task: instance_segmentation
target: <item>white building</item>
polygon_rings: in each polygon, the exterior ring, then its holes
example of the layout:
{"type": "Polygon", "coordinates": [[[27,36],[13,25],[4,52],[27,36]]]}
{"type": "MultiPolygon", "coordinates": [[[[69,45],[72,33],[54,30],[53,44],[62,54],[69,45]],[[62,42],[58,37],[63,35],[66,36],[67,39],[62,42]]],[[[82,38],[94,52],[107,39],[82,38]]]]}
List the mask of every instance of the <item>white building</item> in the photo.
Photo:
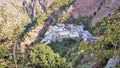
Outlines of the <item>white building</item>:
{"type": "Polygon", "coordinates": [[[65,38],[78,39],[78,38],[84,40],[86,42],[94,41],[98,38],[94,37],[92,37],[92,36],[89,32],[84,30],[82,25],[78,25],[68,24],[66,25],[62,24],[58,24],[54,26],[50,26],[49,30],[45,33],[45,38],[43,38],[42,42],[45,42],[45,44],[48,44],[52,42],[63,40],[65,38]]]}

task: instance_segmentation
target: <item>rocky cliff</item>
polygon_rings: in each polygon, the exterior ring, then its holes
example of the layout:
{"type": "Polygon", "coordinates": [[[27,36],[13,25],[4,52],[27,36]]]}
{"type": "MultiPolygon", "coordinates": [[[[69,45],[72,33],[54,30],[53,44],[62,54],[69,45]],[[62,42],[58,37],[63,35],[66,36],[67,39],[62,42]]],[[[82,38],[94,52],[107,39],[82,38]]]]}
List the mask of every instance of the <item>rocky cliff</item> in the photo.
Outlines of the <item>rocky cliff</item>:
{"type": "Polygon", "coordinates": [[[76,0],[75,2],[70,9],[72,10],[67,14],[70,14],[72,17],[77,18],[78,18],[79,15],[88,16],[92,16],[93,17],[91,23],[93,25],[94,25],[98,22],[100,22],[100,20],[104,18],[105,17],[106,17],[114,11],[120,4],[120,0],[76,0]]]}
{"type": "Polygon", "coordinates": [[[38,16],[40,12],[41,13],[46,13],[48,8],[54,1],[55,0],[23,0],[22,4],[24,11],[28,14],[31,19],[34,19],[34,17],[38,16]]]}

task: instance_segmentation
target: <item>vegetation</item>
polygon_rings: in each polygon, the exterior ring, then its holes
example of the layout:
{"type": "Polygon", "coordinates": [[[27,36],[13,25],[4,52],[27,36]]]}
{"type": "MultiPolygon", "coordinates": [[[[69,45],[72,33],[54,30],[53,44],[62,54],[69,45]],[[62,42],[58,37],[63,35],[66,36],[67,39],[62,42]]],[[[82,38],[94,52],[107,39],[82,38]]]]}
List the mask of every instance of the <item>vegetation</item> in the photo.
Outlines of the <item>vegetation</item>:
{"type": "MultiPolygon", "coordinates": [[[[52,47],[52,49],[56,52],[58,52],[61,56],[66,58],[67,60],[67,62],[72,62],[72,66],[77,68],[78,67],[82,67],[82,62],[85,61],[84,57],[87,56],[88,61],[85,63],[83,64],[87,64],[85,66],[89,65],[87,63],[87,62],[91,62],[92,65],[92,62],[97,62],[96,65],[98,66],[102,66],[104,67],[108,59],[114,57],[118,57],[119,59],[120,55],[119,53],[120,51],[120,29],[119,31],[120,27],[120,17],[119,12],[118,12],[114,14],[109,17],[108,17],[104,19],[100,22],[94,27],[85,27],[85,29],[90,30],[90,31],[94,36],[98,36],[100,38],[95,42],[87,44],[85,42],[81,41],[79,45],[79,42],[76,42],[72,40],[73,41],[67,40],[62,41],[64,42],[57,43],[59,42],[53,43],[52,43],[48,46],[52,47]],[[93,52],[94,56],[94,57],[91,58],[90,56],[93,52]]],[[[80,19],[71,19],[73,18],[68,19],[67,23],[73,22],[79,24],[81,22],[81,17],[78,18],[80,19]]],[[[90,21],[89,20],[89,19],[84,20],[85,18],[82,19],[83,20],[83,24],[85,24],[87,26],[90,24],[86,23],[90,21]],[[86,20],[87,20],[88,20],[87,22],[86,20]]]]}
{"type": "Polygon", "coordinates": [[[62,10],[64,10],[68,9],[69,6],[74,3],[75,0],[59,0],[55,1],[49,8],[52,10],[56,10],[54,9],[59,8],[62,10]]]}
{"type": "MultiPolygon", "coordinates": [[[[29,22],[30,24],[30,20],[28,16],[24,13],[20,7],[17,7],[10,3],[9,5],[10,5],[12,6],[8,7],[8,4],[6,4],[2,5],[0,1],[1,6],[0,4],[0,67],[4,67],[3,68],[7,66],[7,68],[9,64],[10,66],[10,63],[14,63],[12,61],[6,60],[6,55],[8,58],[7,54],[8,56],[10,52],[10,55],[12,51],[11,51],[13,44],[17,41],[18,43],[19,39],[18,41],[19,36],[24,30],[24,26],[28,24],[29,22]]],[[[5,2],[7,2],[6,0],[5,2]]]]}
{"type": "Polygon", "coordinates": [[[65,59],[60,57],[58,53],[54,53],[52,49],[50,47],[40,43],[30,48],[30,50],[28,52],[28,59],[27,57],[28,61],[28,65],[33,67],[36,68],[67,68],[67,64],[65,59]]]}
{"type": "MultiPolygon", "coordinates": [[[[11,68],[16,67],[13,65],[15,65],[13,61],[16,59],[18,66],[18,68],[89,68],[89,66],[91,66],[95,68],[102,66],[101,68],[103,68],[106,64],[109,59],[113,57],[115,57],[120,58],[120,14],[120,8],[113,14],[107,17],[100,22],[95,25],[97,26],[89,26],[90,24],[91,17],[89,17],[79,16],[78,19],[76,19],[72,17],[68,18],[64,16],[59,16],[56,18],[54,17],[52,18],[55,18],[56,22],[51,22],[54,23],[71,23],[78,24],[76,25],[82,24],[85,26],[84,29],[88,30],[95,36],[100,37],[95,42],[87,43],[83,41],[77,41],[69,39],[64,39],[64,41],[60,42],[55,42],[48,45],[43,44],[38,41],[38,43],[34,44],[26,50],[27,51],[25,56],[21,56],[21,54],[17,50],[15,58],[13,55],[7,55],[12,52],[12,47],[15,42],[20,43],[21,39],[20,38],[21,33],[23,32],[24,37],[25,36],[28,34],[24,33],[25,28],[23,28],[27,25],[29,25],[30,21],[26,14],[22,11],[20,10],[15,13],[18,13],[23,14],[21,18],[20,16],[21,19],[16,19],[17,16],[11,13],[4,8],[6,6],[0,6],[0,50],[0,68],[11,68]],[[25,16],[25,20],[24,18],[25,16]]],[[[47,14],[43,13],[39,13],[37,17],[32,21],[38,24],[31,28],[30,29],[30,30],[35,28],[37,26],[43,26],[45,21],[49,19],[49,16],[53,16],[52,15],[56,9],[60,9],[61,13],[61,14],[66,11],[71,4],[74,3],[75,0],[56,0],[47,10],[47,14]]],[[[120,66],[120,64],[115,67],[115,68],[119,68],[120,66]]],[[[24,40],[23,38],[22,36],[22,40],[24,40]]]]}
{"type": "MultiPolygon", "coordinates": [[[[74,40],[68,39],[66,39],[62,42],[51,43],[49,46],[53,48],[52,49],[56,52],[60,54],[60,56],[65,57],[68,63],[69,61],[71,63],[71,67],[78,67],[79,66],[80,68],[79,64],[80,66],[79,62],[82,58],[83,54],[83,52],[78,50],[79,45],[80,46],[79,42],[77,42],[74,40]]],[[[82,68],[82,65],[81,66],[82,68]]]]}

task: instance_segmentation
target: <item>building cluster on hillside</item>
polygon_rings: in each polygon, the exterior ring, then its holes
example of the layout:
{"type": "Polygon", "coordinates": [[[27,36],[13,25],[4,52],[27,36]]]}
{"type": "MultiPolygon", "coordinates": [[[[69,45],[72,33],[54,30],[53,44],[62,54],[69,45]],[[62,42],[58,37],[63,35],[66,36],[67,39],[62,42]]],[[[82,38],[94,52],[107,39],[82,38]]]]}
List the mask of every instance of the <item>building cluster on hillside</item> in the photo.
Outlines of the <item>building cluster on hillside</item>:
{"type": "Polygon", "coordinates": [[[45,34],[45,36],[42,40],[42,42],[45,42],[43,43],[48,44],[52,42],[59,41],[63,41],[63,39],[69,38],[77,41],[84,40],[85,42],[89,42],[94,41],[98,38],[97,37],[93,37],[88,31],[84,30],[82,25],[67,24],[59,24],[57,25],[53,25],[55,26],[50,25],[48,30],[45,34]]]}

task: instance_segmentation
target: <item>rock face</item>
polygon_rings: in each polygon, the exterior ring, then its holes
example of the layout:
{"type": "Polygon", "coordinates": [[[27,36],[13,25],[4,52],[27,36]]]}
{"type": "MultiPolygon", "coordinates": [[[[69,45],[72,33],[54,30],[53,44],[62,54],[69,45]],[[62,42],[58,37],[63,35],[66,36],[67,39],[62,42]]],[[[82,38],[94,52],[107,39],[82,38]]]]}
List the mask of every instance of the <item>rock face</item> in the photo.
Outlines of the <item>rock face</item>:
{"type": "Polygon", "coordinates": [[[55,26],[50,25],[52,26],[49,26],[49,30],[45,33],[45,38],[43,38],[42,42],[45,42],[45,44],[49,44],[49,43],[57,41],[61,41],[66,38],[68,38],[79,41],[82,40],[86,41],[84,42],[89,42],[94,41],[98,38],[97,37],[93,37],[89,32],[84,30],[83,27],[84,26],[79,25],[69,24],[63,25],[65,24],[59,24],[55,26]]]}
{"type": "Polygon", "coordinates": [[[40,13],[46,13],[47,9],[54,1],[55,0],[24,0],[22,3],[24,10],[30,17],[32,19],[38,15],[40,13]]]}
{"type": "Polygon", "coordinates": [[[116,9],[120,4],[120,0],[76,0],[74,4],[72,6],[72,10],[70,6],[71,11],[69,11],[68,15],[69,13],[72,17],[77,18],[78,18],[79,15],[88,16],[92,16],[93,17],[92,22],[91,20],[92,25],[96,25],[94,24],[98,22],[103,18],[106,17],[114,11],[114,9],[116,9]]]}
{"type": "Polygon", "coordinates": [[[104,0],[76,0],[76,1],[73,5],[73,11],[71,13],[72,16],[76,18],[80,15],[82,15],[89,16],[94,14],[94,12],[96,12],[103,1],[104,0]]]}
{"type": "MultiPolygon", "coordinates": [[[[32,19],[38,15],[40,13],[45,13],[47,9],[55,0],[1,0],[0,2],[3,3],[1,2],[5,2],[10,5],[10,4],[14,4],[14,6],[17,6],[25,10],[23,11],[26,12],[29,16],[31,19],[32,19]]],[[[12,8],[12,7],[11,6],[11,8],[12,8]]]]}
{"type": "Polygon", "coordinates": [[[93,17],[92,22],[91,20],[92,25],[95,25],[98,21],[99,23],[101,19],[108,16],[110,14],[119,6],[120,6],[120,0],[105,0],[102,4],[99,9],[93,17]]]}

